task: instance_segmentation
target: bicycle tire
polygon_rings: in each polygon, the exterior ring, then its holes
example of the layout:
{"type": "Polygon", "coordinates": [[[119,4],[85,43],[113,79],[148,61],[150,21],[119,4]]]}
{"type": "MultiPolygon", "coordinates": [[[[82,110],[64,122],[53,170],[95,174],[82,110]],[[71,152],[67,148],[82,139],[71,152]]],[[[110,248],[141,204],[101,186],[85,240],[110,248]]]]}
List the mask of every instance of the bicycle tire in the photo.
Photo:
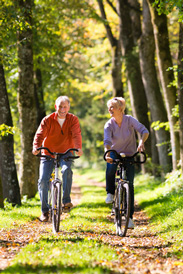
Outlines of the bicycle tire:
{"type": "Polygon", "coordinates": [[[116,188],[115,193],[113,205],[114,213],[115,211],[114,223],[116,227],[116,235],[119,235],[118,219],[118,188],[116,188]]]}
{"type": "Polygon", "coordinates": [[[129,185],[128,183],[124,183],[124,184],[118,187],[117,195],[118,195],[117,201],[118,205],[116,209],[116,234],[122,237],[125,237],[127,232],[129,219],[130,213],[130,194],[129,185]]]}
{"type": "Polygon", "coordinates": [[[61,183],[56,181],[57,182],[53,182],[52,187],[52,217],[53,231],[54,233],[59,232],[60,222],[60,215],[62,211],[61,206],[61,183]]]}
{"type": "Polygon", "coordinates": [[[48,197],[49,212],[49,222],[52,222],[52,186],[51,181],[49,184],[48,197]]]}

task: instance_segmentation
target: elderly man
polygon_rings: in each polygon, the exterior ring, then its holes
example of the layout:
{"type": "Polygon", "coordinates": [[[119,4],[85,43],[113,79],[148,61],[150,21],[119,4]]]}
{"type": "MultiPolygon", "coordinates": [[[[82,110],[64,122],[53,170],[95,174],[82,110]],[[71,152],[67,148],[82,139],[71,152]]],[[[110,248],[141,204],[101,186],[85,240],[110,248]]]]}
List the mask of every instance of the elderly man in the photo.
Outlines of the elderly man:
{"type": "MultiPolygon", "coordinates": [[[[77,117],[73,114],[69,113],[70,107],[70,99],[66,96],[61,96],[56,99],[55,103],[55,107],[56,111],[43,118],[39,127],[38,128],[34,138],[33,144],[33,148],[32,152],[35,156],[40,152],[36,149],[41,146],[47,147],[54,152],[63,153],[69,149],[74,148],[78,149],[77,155],[80,156],[82,155],[82,142],[81,131],[79,121],[77,117]]],[[[42,213],[40,217],[40,221],[44,222],[48,221],[48,213],[49,209],[48,204],[48,194],[49,182],[53,168],[53,161],[50,161],[50,159],[43,158],[40,162],[40,167],[38,185],[38,189],[40,197],[41,203],[41,209],[42,213]]],[[[60,165],[62,169],[63,185],[63,200],[64,208],[71,208],[72,206],[70,195],[72,183],[72,176],[71,161],[65,161],[62,157],[60,160],[60,165]]]]}

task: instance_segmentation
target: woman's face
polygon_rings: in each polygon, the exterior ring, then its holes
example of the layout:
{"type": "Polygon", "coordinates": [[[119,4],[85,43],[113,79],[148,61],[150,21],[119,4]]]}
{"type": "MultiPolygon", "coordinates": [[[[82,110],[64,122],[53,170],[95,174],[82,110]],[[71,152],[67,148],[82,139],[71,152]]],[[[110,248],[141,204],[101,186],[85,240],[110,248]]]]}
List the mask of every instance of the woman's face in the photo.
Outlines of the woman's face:
{"type": "Polygon", "coordinates": [[[122,112],[120,107],[116,104],[112,103],[111,102],[108,106],[108,109],[110,116],[115,118],[116,117],[121,116],[122,112]]]}

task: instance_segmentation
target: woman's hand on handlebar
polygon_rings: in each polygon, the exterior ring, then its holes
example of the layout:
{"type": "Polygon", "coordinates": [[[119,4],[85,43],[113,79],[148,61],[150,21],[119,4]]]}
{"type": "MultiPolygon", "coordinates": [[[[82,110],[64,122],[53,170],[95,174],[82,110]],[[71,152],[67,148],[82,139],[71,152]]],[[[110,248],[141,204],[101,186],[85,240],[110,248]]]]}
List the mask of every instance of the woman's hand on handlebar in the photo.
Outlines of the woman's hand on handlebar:
{"type": "Polygon", "coordinates": [[[106,158],[105,158],[107,163],[108,163],[112,164],[114,161],[110,156],[106,156],[106,158]]]}
{"type": "Polygon", "coordinates": [[[114,160],[110,157],[110,152],[106,154],[105,158],[106,162],[112,164],[114,160]]]}

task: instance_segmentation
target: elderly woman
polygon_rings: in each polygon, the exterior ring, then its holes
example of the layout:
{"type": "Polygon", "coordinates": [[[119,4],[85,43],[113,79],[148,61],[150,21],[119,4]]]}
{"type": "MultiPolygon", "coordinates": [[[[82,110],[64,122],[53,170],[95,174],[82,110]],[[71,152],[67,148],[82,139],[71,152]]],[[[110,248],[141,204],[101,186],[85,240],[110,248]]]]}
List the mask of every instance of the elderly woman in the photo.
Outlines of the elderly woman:
{"type": "MultiPolygon", "coordinates": [[[[105,151],[111,149],[115,150],[119,153],[125,153],[126,156],[131,156],[138,150],[139,152],[144,151],[144,142],[147,140],[149,133],[145,126],[137,120],[131,116],[124,114],[125,108],[125,99],[121,97],[117,97],[108,101],[107,104],[111,119],[107,121],[104,127],[104,143],[105,151]],[[135,134],[135,130],[142,135],[137,148],[137,142],[135,134]]],[[[110,155],[106,155],[107,162],[106,177],[106,188],[107,194],[106,203],[112,203],[114,195],[115,189],[115,176],[117,165],[112,163],[113,162],[114,154],[110,152],[110,155]]],[[[127,168],[127,178],[130,183],[131,203],[130,217],[129,221],[128,228],[134,228],[133,218],[134,208],[134,166],[129,164],[127,168]]]]}

